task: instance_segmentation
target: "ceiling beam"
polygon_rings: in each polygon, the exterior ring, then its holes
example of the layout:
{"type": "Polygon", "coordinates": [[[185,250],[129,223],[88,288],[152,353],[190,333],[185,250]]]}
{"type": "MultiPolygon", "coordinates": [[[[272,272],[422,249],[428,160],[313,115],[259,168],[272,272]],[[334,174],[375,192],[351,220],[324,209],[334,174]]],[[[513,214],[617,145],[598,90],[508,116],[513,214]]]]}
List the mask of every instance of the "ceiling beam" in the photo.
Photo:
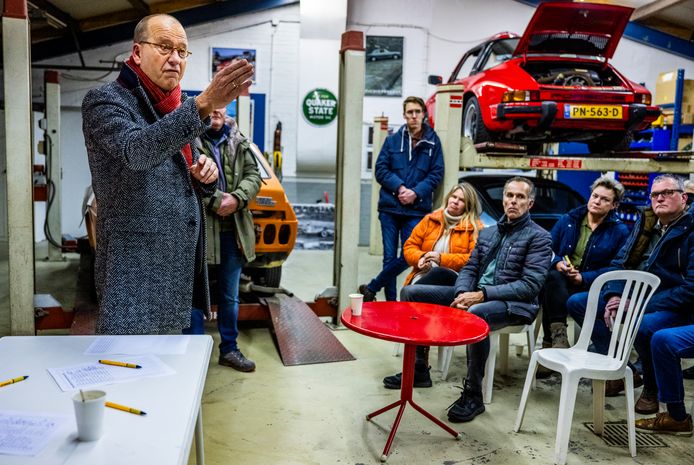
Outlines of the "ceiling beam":
{"type": "MultiPolygon", "coordinates": [[[[110,27],[115,25],[132,22],[137,22],[146,15],[160,13],[170,13],[212,4],[216,2],[213,0],[176,0],[172,1],[162,2],[148,6],[148,11],[144,12],[140,9],[133,9],[123,10],[101,15],[86,18],[80,21],[80,26],[81,30],[87,32],[110,27]]],[[[140,1],[138,0],[131,0],[134,2],[140,1]]]]}
{"type": "Polygon", "coordinates": [[[632,21],[637,21],[654,15],[663,10],[684,2],[685,0],[656,0],[651,2],[636,9],[633,13],[630,19],[632,21]]]}
{"type": "Polygon", "coordinates": [[[70,27],[70,25],[76,25],[76,21],[67,13],[46,0],[28,0],[27,3],[35,8],[39,10],[43,13],[57,20],[62,23],[67,27],[70,27]]]}
{"type": "Polygon", "coordinates": [[[148,15],[150,10],[149,5],[147,4],[142,0],[128,0],[129,3],[136,9],[142,13],[146,15],[148,15]]]}
{"type": "MultiPolygon", "coordinates": [[[[300,0],[247,0],[225,1],[197,0],[174,0],[151,5],[150,13],[159,13],[158,8],[177,9],[183,9],[172,14],[183,24],[184,28],[195,25],[218,20],[241,14],[297,4],[300,0]]],[[[134,27],[142,16],[142,14],[128,21],[108,26],[100,30],[82,30],[80,34],[80,46],[85,50],[119,42],[132,40],[134,27]]],[[[38,61],[75,52],[75,46],[67,36],[61,39],[45,41],[40,44],[32,45],[32,61],[38,61]]]]}

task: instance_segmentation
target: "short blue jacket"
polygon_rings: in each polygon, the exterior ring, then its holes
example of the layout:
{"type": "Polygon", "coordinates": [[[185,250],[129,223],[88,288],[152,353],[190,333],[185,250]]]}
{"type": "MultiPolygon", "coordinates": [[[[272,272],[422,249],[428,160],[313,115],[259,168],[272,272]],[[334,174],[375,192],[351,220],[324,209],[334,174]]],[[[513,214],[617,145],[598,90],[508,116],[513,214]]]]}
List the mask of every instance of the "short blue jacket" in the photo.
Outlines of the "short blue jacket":
{"type": "Polygon", "coordinates": [[[421,141],[412,149],[410,134],[405,124],[395,133],[386,138],[375,165],[375,173],[377,182],[381,185],[378,207],[378,211],[399,215],[421,217],[432,211],[433,193],[443,179],[444,169],[443,157],[440,140],[433,129],[424,123],[421,141]],[[402,205],[398,199],[398,190],[401,185],[413,190],[418,195],[413,205],[402,205]]]}

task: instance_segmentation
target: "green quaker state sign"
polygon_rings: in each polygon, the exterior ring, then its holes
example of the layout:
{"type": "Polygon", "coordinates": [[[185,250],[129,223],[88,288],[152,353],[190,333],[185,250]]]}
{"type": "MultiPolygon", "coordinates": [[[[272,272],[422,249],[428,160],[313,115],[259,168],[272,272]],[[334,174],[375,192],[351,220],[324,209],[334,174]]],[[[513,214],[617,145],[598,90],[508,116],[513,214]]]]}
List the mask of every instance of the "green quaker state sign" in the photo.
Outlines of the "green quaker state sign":
{"type": "Polygon", "coordinates": [[[334,94],[328,90],[323,88],[318,88],[308,92],[303,101],[303,112],[304,116],[309,123],[319,126],[330,124],[337,116],[337,107],[338,103],[334,94]]]}

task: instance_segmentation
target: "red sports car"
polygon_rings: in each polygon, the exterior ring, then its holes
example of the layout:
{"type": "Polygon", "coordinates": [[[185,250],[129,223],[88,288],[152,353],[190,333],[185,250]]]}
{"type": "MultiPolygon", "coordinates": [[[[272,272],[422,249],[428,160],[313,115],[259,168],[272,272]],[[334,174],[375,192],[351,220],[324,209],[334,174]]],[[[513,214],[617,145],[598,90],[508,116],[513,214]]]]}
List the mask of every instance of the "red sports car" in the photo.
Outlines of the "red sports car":
{"type": "MultiPolygon", "coordinates": [[[[462,133],[476,143],[488,141],[513,141],[527,144],[529,153],[537,153],[545,142],[573,141],[586,142],[591,152],[628,150],[633,131],[644,129],[659,116],[660,110],[651,104],[651,94],[645,87],[627,79],[608,63],[614,52],[634,9],[614,5],[573,3],[543,3],[539,5],[522,37],[508,32],[498,34],[465,53],[448,80],[449,84],[464,85],[462,133]]],[[[427,100],[427,109],[432,127],[434,122],[436,94],[427,100]]],[[[441,76],[429,76],[429,84],[441,84],[441,76]]]]}

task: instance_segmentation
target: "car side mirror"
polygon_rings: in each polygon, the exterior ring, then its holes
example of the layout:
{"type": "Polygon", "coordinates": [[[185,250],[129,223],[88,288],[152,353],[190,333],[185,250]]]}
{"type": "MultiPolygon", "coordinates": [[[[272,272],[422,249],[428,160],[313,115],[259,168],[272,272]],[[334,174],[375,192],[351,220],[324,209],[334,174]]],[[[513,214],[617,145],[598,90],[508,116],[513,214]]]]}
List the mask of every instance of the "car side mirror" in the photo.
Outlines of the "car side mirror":
{"type": "Polygon", "coordinates": [[[442,76],[434,75],[429,75],[428,78],[428,83],[431,85],[437,85],[442,83],[442,76]]]}

